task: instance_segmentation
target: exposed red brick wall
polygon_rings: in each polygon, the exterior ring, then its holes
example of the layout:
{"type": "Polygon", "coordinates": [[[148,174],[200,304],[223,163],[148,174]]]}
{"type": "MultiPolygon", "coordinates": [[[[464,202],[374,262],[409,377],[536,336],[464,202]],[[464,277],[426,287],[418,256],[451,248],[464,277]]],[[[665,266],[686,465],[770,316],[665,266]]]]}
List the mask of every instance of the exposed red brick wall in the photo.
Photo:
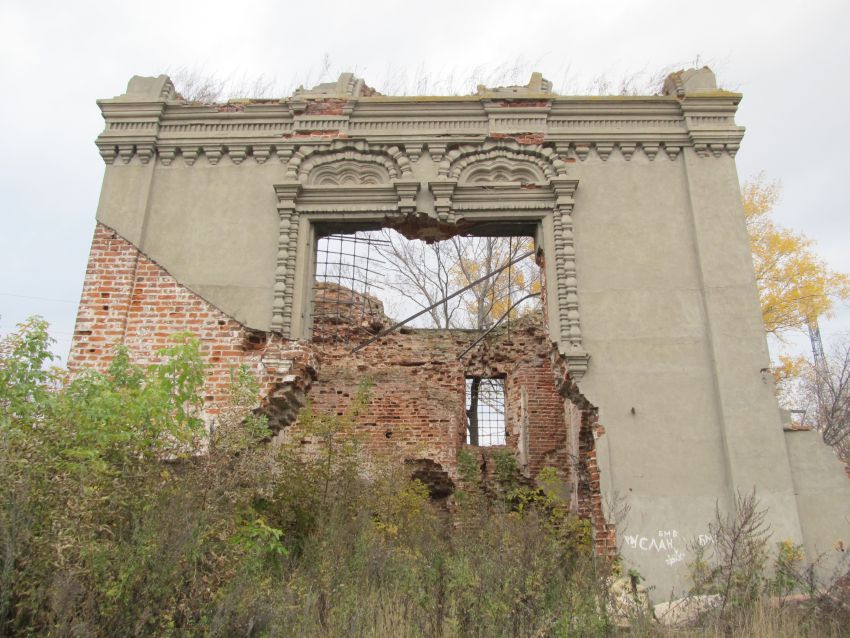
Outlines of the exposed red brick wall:
{"type": "MultiPolygon", "coordinates": [[[[577,514],[591,520],[597,552],[610,557],[616,553],[616,530],[605,518],[600,487],[600,473],[596,457],[596,440],[605,434],[594,407],[586,400],[568,373],[563,360],[551,344],[541,315],[531,316],[495,332],[458,361],[458,356],[480,334],[474,331],[405,329],[388,335],[355,354],[350,349],[391,323],[376,300],[325,283],[317,292],[316,313],[327,319],[315,327],[314,335],[322,341],[318,344],[319,372],[311,391],[311,400],[317,413],[345,414],[363,379],[371,380],[370,400],[353,427],[367,451],[435,464],[453,480],[457,480],[457,454],[466,445],[465,376],[505,377],[507,446],[518,451],[522,421],[526,423],[528,456],[527,475],[533,478],[546,466],[554,467],[561,477],[573,484],[577,514]],[[346,310],[343,317],[331,310],[337,303],[346,310]]],[[[314,442],[295,428],[288,435],[299,438],[308,450],[314,442]]]]}
{"type": "Polygon", "coordinates": [[[519,133],[504,134],[500,133],[493,133],[489,136],[493,139],[510,139],[514,140],[521,145],[536,145],[543,144],[545,140],[545,134],[539,132],[535,133],[531,132],[523,132],[519,133]]]}
{"type": "MultiPolygon", "coordinates": [[[[118,343],[127,346],[137,363],[154,363],[174,332],[191,331],[201,340],[208,373],[204,391],[207,417],[212,419],[226,402],[232,369],[245,364],[261,384],[261,406],[278,426],[292,423],[309,390],[316,412],[345,413],[362,380],[371,380],[370,401],[354,424],[368,451],[399,456],[408,461],[412,471],[439,481],[445,472],[444,486],[457,478],[457,455],[465,445],[465,376],[505,376],[508,447],[519,450],[521,428],[527,428],[527,474],[534,478],[544,466],[553,466],[564,479],[574,484],[577,512],[592,520],[598,552],[610,555],[615,549],[614,529],[604,519],[594,441],[605,432],[596,417],[596,409],[582,396],[550,342],[542,315],[529,317],[497,331],[459,360],[458,356],[479,334],[472,331],[398,330],[356,354],[350,352],[353,343],[389,324],[379,304],[366,304],[367,299],[349,291],[319,291],[316,310],[321,311],[323,303],[335,304],[348,294],[350,303],[370,306],[357,316],[333,319],[331,329],[316,331],[323,338],[311,344],[291,341],[274,334],[250,330],[177,282],[171,275],[108,227],[99,224],[95,231],[69,362],[70,370],[88,367],[105,370],[118,343]]],[[[286,436],[305,437],[299,427],[292,426],[286,436]]],[[[308,450],[312,443],[307,436],[303,443],[308,450]]]]}
{"type": "Polygon", "coordinates": [[[307,390],[312,379],[314,364],[311,353],[303,345],[266,333],[249,330],[180,284],[162,268],[107,226],[98,224],[95,230],[68,363],[71,371],[86,367],[102,371],[107,368],[118,344],[126,345],[136,363],[148,364],[158,360],[158,352],[169,345],[169,337],[177,332],[190,331],[201,340],[203,357],[207,367],[207,378],[204,389],[207,415],[214,416],[227,401],[231,371],[245,364],[260,380],[266,409],[273,417],[292,416],[293,407],[285,404],[307,390]]]}
{"type": "MultiPolygon", "coordinates": [[[[565,416],[564,401],[557,391],[548,359],[548,341],[541,327],[535,329],[535,338],[529,347],[534,354],[533,358],[518,363],[506,378],[506,409],[510,434],[508,443],[518,449],[522,443],[517,438],[526,423],[528,446],[528,475],[534,477],[546,466],[556,468],[564,478],[571,478],[566,470],[570,467],[567,445],[567,427],[565,416]]],[[[528,342],[524,339],[520,339],[524,343],[528,342]]]]}
{"type": "MultiPolygon", "coordinates": [[[[597,461],[596,441],[605,435],[605,429],[598,419],[598,408],[589,402],[570,375],[564,358],[553,343],[551,350],[551,367],[554,372],[556,389],[566,402],[568,448],[573,474],[574,495],[579,516],[591,520],[596,551],[599,555],[614,558],[618,552],[615,524],[608,521],[605,514],[601,490],[601,475],[597,461]]],[[[536,258],[541,274],[541,296],[544,320],[548,326],[545,271],[545,255],[539,251],[536,258]]]]}
{"type": "Polygon", "coordinates": [[[104,370],[111,359],[112,351],[116,345],[123,343],[128,316],[130,299],[135,283],[136,270],[140,254],[134,247],[104,226],[98,224],[95,229],[68,362],[68,366],[72,371],[84,366],[104,370]]]}
{"type": "Polygon", "coordinates": [[[600,482],[600,472],[597,460],[596,440],[605,435],[604,426],[598,422],[598,410],[582,394],[568,372],[564,359],[554,347],[552,353],[553,368],[556,372],[556,385],[558,390],[579,417],[580,423],[577,435],[578,443],[576,470],[578,512],[581,517],[589,519],[592,525],[596,550],[601,555],[612,557],[617,554],[616,533],[615,525],[607,521],[604,511],[600,482]]]}
{"type": "MultiPolygon", "coordinates": [[[[401,454],[408,459],[429,459],[440,464],[454,479],[457,475],[457,454],[464,445],[466,434],[465,397],[465,378],[471,375],[506,378],[506,413],[509,446],[518,448],[519,421],[524,418],[528,428],[528,474],[533,477],[546,465],[552,466],[568,479],[564,403],[556,388],[549,358],[550,346],[539,315],[513,325],[510,330],[500,330],[459,360],[458,355],[480,334],[471,330],[409,330],[394,332],[356,354],[351,354],[351,342],[345,339],[319,347],[319,375],[311,390],[311,400],[317,412],[342,414],[346,411],[361,382],[368,378],[372,384],[369,403],[356,422],[356,430],[368,449],[378,452],[401,454]],[[521,393],[527,395],[522,416],[521,393]]],[[[357,327],[368,323],[355,313],[357,327]]]]}
{"type": "Polygon", "coordinates": [[[305,110],[306,114],[321,115],[342,115],[348,102],[346,99],[335,99],[330,98],[326,99],[317,99],[308,101],[305,110]]]}

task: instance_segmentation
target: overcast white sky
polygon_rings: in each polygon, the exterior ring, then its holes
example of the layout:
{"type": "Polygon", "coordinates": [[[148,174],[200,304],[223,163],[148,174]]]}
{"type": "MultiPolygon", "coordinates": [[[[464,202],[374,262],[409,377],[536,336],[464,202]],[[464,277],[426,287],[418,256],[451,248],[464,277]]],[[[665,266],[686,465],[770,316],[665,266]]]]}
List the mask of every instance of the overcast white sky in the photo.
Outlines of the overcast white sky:
{"type": "MultiPolygon", "coordinates": [[[[699,60],[714,67],[724,87],[745,93],[736,121],[748,128],[737,162],[742,179],[761,171],[783,182],[783,194],[776,216],[781,223],[803,231],[816,240],[819,253],[835,269],[850,273],[850,168],[847,106],[850,102],[850,2],[843,0],[809,2],[736,0],[576,1],[441,0],[394,2],[373,0],[286,2],[241,1],[52,2],[0,0],[0,76],[5,87],[0,100],[0,335],[31,314],[40,314],[50,321],[60,355],[67,355],[93,227],[104,165],[93,142],[103,125],[95,100],[121,94],[132,74],[153,75],[184,67],[235,79],[265,76],[283,97],[299,83],[313,84],[330,61],[330,75],[350,69],[380,90],[416,89],[418,78],[463,87],[464,79],[519,65],[523,84],[533,68],[560,86],[580,90],[600,74],[615,80],[699,60]]],[[[850,331],[850,310],[845,303],[834,320],[821,322],[826,338],[850,331]]]]}

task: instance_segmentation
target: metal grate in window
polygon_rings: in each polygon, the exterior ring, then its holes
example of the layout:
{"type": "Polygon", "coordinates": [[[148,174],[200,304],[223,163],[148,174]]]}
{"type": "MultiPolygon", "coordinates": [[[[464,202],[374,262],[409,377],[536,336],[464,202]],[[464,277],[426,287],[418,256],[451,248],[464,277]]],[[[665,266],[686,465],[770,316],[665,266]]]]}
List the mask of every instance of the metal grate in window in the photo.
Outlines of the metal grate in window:
{"type": "Polygon", "coordinates": [[[467,444],[482,446],[504,445],[506,441],[505,396],[505,380],[501,378],[474,377],[466,377],[467,444]]]}
{"type": "Polygon", "coordinates": [[[375,324],[383,318],[384,312],[382,304],[375,295],[382,287],[386,266],[380,255],[380,247],[389,243],[377,231],[359,231],[349,234],[335,234],[321,237],[317,243],[313,312],[313,340],[317,342],[349,342],[369,337],[377,331],[375,324]]]}

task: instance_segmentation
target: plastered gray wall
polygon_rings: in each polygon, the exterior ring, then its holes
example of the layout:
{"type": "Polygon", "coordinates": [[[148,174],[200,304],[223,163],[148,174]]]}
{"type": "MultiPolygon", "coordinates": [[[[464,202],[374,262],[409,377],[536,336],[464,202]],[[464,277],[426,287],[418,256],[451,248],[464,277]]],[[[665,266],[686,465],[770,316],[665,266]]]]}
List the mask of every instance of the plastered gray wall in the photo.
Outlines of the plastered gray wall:
{"type": "Polygon", "coordinates": [[[821,582],[827,582],[836,576],[846,573],[850,560],[847,555],[850,538],[850,518],[846,505],[850,500],[850,481],[844,472],[836,472],[836,459],[831,449],[824,444],[819,434],[812,431],[787,430],[785,435],[791,468],[797,505],[803,525],[803,537],[806,559],[814,562],[821,582]]]}

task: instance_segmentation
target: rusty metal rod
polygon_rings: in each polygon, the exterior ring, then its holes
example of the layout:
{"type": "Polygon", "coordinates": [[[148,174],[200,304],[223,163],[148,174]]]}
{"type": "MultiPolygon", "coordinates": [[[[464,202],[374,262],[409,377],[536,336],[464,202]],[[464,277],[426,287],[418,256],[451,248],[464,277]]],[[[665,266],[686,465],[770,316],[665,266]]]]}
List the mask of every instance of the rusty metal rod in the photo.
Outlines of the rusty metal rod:
{"type": "Polygon", "coordinates": [[[516,302],[489,328],[462,352],[458,355],[457,360],[461,359],[464,355],[472,349],[500,324],[509,314],[514,308],[524,301],[531,298],[540,296],[540,293],[530,293],[516,302]]]}
{"type": "Polygon", "coordinates": [[[534,254],[533,250],[518,257],[499,268],[495,270],[491,271],[475,281],[445,297],[433,304],[382,331],[362,344],[353,349],[351,353],[355,353],[381,338],[403,326],[411,321],[441,305],[447,301],[463,293],[484,281],[500,273],[507,268],[520,261],[534,254]]]}

